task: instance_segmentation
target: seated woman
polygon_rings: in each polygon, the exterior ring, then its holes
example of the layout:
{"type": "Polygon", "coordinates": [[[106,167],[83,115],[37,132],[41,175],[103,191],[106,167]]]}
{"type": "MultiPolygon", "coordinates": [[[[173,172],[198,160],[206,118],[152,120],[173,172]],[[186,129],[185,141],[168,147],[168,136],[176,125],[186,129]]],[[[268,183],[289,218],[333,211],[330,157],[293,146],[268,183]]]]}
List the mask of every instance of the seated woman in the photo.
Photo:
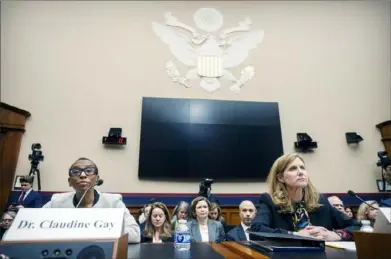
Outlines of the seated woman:
{"type": "Polygon", "coordinates": [[[172,230],[175,230],[178,224],[178,220],[188,220],[189,214],[189,205],[187,202],[183,201],[182,201],[174,208],[173,215],[171,221],[172,230]]]}
{"type": "Polygon", "coordinates": [[[274,163],[268,176],[267,182],[269,189],[269,193],[265,193],[260,196],[260,203],[257,214],[251,225],[251,230],[255,232],[289,233],[296,235],[311,237],[327,241],[352,240],[353,236],[351,232],[360,229],[360,225],[355,221],[334,208],[330,204],[323,196],[319,194],[309,178],[305,165],[304,159],[300,156],[296,154],[286,154],[277,159],[274,163]]]}
{"type": "Polygon", "coordinates": [[[351,208],[347,206],[345,206],[345,213],[349,218],[353,218],[353,212],[351,208]]]}
{"type": "Polygon", "coordinates": [[[361,203],[357,212],[357,216],[356,216],[358,221],[361,222],[362,220],[366,220],[370,221],[372,227],[373,227],[378,213],[379,204],[375,201],[367,201],[365,205],[365,203],[361,203]]]}
{"type": "Polygon", "coordinates": [[[163,203],[159,202],[154,202],[156,203],[151,204],[151,209],[145,223],[145,228],[143,234],[141,238],[141,242],[152,243],[173,242],[173,235],[171,230],[170,217],[169,212],[167,208],[163,203]]]}
{"type": "Polygon", "coordinates": [[[189,228],[192,242],[221,242],[225,240],[225,234],[223,226],[221,222],[209,219],[209,213],[211,206],[211,204],[207,198],[201,196],[194,199],[191,203],[191,212],[194,219],[190,220],[187,224],[189,228]]]}
{"type": "Polygon", "coordinates": [[[209,212],[209,218],[213,220],[221,222],[221,223],[223,226],[225,232],[227,232],[227,228],[226,223],[224,218],[221,214],[221,208],[218,203],[214,202],[211,203],[211,208],[209,212]]]}
{"type": "Polygon", "coordinates": [[[122,196],[119,194],[115,194],[101,193],[94,189],[94,186],[99,179],[99,172],[95,163],[87,158],[78,158],[71,166],[68,172],[68,184],[76,191],[72,192],[53,194],[50,201],[43,206],[43,208],[75,208],[79,202],[80,202],[80,208],[123,208],[124,212],[124,227],[125,231],[128,235],[128,243],[140,243],[140,228],[133,216],[129,212],[122,200],[122,196]],[[86,191],[86,196],[80,201],[80,199],[86,191]]]}

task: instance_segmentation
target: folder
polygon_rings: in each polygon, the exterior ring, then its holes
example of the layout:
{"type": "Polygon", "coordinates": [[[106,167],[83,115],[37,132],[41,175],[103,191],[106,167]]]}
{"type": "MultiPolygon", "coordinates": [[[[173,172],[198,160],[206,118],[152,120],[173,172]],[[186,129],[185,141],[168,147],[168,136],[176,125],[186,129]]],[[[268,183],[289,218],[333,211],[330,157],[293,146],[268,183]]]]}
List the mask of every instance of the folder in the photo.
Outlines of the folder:
{"type": "Polygon", "coordinates": [[[290,234],[273,233],[255,232],[250,232],[250,241],[242,242],[243,245],[248,247],[254,250],[262,251],[275,252],[280,252],[284,251],[289,252],[298,252],[303,251],[307,252],[312,251],[317,252],[321,251],[325,251],[325,241],[316,239],[315,238],[303,237],[290,234]]]}

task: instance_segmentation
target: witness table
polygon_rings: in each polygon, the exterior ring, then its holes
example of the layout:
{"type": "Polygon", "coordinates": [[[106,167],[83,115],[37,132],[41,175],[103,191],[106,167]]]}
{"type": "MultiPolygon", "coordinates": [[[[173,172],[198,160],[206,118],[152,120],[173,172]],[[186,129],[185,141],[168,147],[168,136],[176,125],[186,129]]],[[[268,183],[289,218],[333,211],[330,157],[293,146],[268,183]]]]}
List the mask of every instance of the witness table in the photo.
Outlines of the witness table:
{"type": "Polygon", "coordinates": [[[280,252],[272,253],[268,252],[262,253],[258,252],[234,242],[225,242],[221,243],[192,243],[190,251],[178,251],[174,248],[173,243],[153,244],[129,244],[128,249],[128,259],[149,259],[153,258],[164,259],[243,259],[280,259],[284,258],[295,259],[357,259],[357,256],[355,252],[347,251],[340,249],[328,248],[323,252],[280,252]]]}

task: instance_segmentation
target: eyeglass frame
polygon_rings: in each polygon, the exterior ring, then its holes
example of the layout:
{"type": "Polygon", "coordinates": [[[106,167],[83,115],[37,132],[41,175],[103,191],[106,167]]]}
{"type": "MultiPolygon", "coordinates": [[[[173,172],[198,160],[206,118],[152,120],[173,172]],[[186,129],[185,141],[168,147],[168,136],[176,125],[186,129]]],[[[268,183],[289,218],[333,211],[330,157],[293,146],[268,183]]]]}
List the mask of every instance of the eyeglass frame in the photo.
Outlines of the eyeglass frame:
{"type": "Polygon", "coordinates": [[[80,177],[83,172],[84,172],[85,175],[88,176],[98,175],[98,168],[94,166],[88,166],[83,168],[79,167],[73,167],[69,168],[68,173],[69,177],[80,177]],[[72,175],[71,172],[72,169],[79,169],[80,171],[81,172],[77,175],[72,175]],[[86,169],[94,169],[93,173],[91,174],[87,174],[86,169]]]}

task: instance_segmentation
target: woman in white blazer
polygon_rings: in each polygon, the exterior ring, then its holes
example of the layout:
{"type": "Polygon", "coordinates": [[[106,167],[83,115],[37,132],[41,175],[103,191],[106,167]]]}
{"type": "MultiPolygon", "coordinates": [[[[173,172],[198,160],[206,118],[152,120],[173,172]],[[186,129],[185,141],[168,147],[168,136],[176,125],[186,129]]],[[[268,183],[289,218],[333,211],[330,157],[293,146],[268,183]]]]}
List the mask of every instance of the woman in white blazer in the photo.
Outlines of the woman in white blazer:
{"type": "Polygon", "coordinates": [[[75,208],[79,202],[80,202],[79,208],[124,208],[124,223],[125,231],[128,235],[128,243],[140,243],[140,228],[133,216],[129,212],[122,200],[122,196],[119,194],[115,194],[101,193],[94,189],[94,187],[90,188],[90,187],[96,184],[99,179],[98,168],[94,162],[87,158],[80,158],[72,164],[69,170],[69,176],[68,180],[69,186],[74,188],[75,192],[53,194],[50,201],[43,206],[43,208],[75,208]],[[80,200],[84,193],[89,188],[81,203],[80,200]]]}
{"type": "Polygon", "coordinates": [[[194,219],[190,220],[187,224],[189,228],[192,242],[221,242],[225,240],[225,234],[223,226],[221,222],[209,219],[209,213],[211,206],[209,200],[201,196],[194,199],[191,203],[191,213],[194,219]]]}

